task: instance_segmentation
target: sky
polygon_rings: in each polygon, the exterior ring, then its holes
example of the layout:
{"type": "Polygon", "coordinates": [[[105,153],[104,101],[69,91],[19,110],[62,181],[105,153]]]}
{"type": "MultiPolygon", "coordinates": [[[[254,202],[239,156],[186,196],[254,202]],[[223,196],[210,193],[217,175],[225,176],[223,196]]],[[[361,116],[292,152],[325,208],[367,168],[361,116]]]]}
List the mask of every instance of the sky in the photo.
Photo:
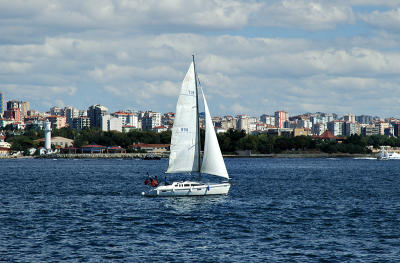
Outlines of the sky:
{"type": "Polygon", "coordinates": [[[334,112],[341,115],[346,113],[376,115],[383,117],[400,117],[400,0],[342,0],[308,1],[302,0],[242,1],[228,0],[72,0],[66,1],[44,0],[0,0],[0,88],[6,99],[30,101],[32,110],[47,111],[53,106],[73,106],[83,110],[94,104],[101,104],[113,111],[129,109],[165,112],[174,111],[181,83],[194,53],[196,60],[196,68],[213,115],[244,114],[255,116],[273,113],[277,110],[287,110],[291,116],[307,112],[334,112]]]}

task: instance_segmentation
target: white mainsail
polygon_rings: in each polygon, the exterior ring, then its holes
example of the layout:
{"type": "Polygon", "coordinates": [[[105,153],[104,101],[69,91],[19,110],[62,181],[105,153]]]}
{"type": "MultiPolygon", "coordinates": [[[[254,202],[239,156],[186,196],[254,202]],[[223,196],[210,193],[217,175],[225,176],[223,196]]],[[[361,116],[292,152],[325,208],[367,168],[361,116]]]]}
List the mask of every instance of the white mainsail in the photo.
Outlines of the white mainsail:
{"type": "Polygon", "coordinates": [[[205,173],[214,175],[222,177],[229,179],[229,177],[222,155],[218,142],[214,128],[206,99],[204,95],[203,90],[202,92],[205,110],[205,119],[206,123],[205,140],[203,159],[201,169],[201,173],[205,173]]]}
{"type": "Polygon", "coordinates": [[[170,149],[169,166],[166,173],[198,172],[200,168],[198,160],[199,158],[198,128],[197,103],[197,95],[195,74],[194,63],[192,62],[186,75],[183,81],[176,108],[176,113],[172,131],[171,145],[170,149]]]}

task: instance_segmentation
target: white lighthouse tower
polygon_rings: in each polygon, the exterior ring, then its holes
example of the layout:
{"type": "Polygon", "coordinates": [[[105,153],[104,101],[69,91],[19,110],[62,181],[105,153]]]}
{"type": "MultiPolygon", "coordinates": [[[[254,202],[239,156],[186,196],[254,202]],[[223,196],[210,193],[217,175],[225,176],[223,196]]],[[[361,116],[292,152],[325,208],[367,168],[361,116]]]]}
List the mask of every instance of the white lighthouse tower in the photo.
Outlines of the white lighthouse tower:
{"type": "Polygon", "coordinates": [[[45,126],[45,131],[44,129],[45,135],[45,148],[47,153],[51,152],[51,123],[47,120],[46,119],[45,126]]]}

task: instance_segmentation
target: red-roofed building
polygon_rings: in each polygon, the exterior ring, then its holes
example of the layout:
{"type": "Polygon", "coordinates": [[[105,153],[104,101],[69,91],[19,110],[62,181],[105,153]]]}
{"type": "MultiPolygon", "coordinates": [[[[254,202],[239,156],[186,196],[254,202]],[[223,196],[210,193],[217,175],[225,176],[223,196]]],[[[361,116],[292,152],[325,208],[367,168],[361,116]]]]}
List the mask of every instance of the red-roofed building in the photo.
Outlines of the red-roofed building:
{"type": "Polygon", "coordinates": [[[9,148],[4,147],[0,147],[0,156],[6,156],[10,155],[11,151],[11,149],[9,148]]]}
{"type": "Polygon", "coordinates": [[[328,130],[326,130],[323,134],[318,136],[319,135],[313,135],[313,138],[319,139],[330,140],[334,140],[339,141],[337,140],[341,140],[345,139],[343,137],[339,137],[335,136],[328,130]]]}
{"type": "Polygon", "coordinates": [[[62,153],[75,154],[78,152],[79,148],[78,148],[71,146],[69,147],[68,147],[60,149],[62,153]]]}
{"type": "Polygon", "coordinates": [[[107,153],[126,153],[126,150],[123,148],[119,146],[110,146],[108,147],[107,148],[107,153]]]}

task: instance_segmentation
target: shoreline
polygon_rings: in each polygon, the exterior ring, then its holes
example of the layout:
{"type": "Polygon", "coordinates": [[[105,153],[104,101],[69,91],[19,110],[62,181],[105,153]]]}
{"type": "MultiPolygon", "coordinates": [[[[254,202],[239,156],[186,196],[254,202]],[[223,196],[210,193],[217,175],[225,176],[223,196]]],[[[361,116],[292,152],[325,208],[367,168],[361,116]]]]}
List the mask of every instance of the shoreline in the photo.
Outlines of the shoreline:
{"type": "Polygon", "coordinates": [[[374,154],[357,154],[339,153],[335,153],[331,154],[327,153],[283,153],[279,154],[252,154],[247,156],[229,155],[224,155],[224,157],[229,158],[375,158],[374,154]]]}
{"type": "MultiPolygon", "coordinates": [[[[163,153],[159,154],[137,153],[111,153],[99,153],[95,154],[56,154],[40,156],[0,156],[0,159],[142,159],[149,155],[161,158],[168,158],[170,154],[163,153]]],[[[223,157],[226,158],[288,158],[292,159],[297,158],[375,158],[375,154],[359,154],[337,153],[330,154],[328,153],[281,153],[279,154],[258,154],[242,155],[224,154],[223,157]]]]}

